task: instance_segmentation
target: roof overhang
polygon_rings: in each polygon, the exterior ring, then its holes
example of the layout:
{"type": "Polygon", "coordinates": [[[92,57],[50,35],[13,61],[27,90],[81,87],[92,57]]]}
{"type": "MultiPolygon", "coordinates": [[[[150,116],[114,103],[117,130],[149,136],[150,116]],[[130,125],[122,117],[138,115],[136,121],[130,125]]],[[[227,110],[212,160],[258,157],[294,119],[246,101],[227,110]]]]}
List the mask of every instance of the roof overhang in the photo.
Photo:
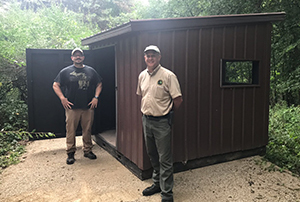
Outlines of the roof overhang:
{"type": "Polygon", "coordinates": [[[241,24],[254,23],[271,22],[280,21],[284,20],[285,16],[285,12],[276,12],[272,13],[261,13],[247,14],[225,15],[208,16],[196,17],[174,18],[159,19],[139,20],[132,20],[127,23],[86,38],[82,39],[82,45],[89,45],[95,43],[115,37],[134,32],[148,31],[163,30],[186,29],[190,29],[199,27],[216,26],[224,25],[241,24]]]}

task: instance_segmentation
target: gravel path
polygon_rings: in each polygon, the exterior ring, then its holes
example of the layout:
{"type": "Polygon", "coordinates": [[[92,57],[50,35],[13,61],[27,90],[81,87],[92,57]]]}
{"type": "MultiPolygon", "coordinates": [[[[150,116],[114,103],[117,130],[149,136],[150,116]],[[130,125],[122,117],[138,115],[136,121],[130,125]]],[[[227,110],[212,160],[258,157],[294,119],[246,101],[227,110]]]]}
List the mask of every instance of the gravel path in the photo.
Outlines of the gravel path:
{"type": "MultiPolygon", "coordinates": [[[[75,164],[71,165],[66,165],[65,142],[64,138],[34,141],[27,145],[27,152],[23,157],[21,163],[11,166],[3,171],[0,175],[0,201],[7,202],[27,201],[52,202],[160,202],[160,194],[147,197],[142,196],[141,191],[146,187],[152,184],[150,180],[141,181],[113,157],[97,145],[94,148],[94,153],[98,156],[98,160],[90,160],[82,156],[82,144],[81,137],[77,137],[78,150],[75,156],[76,160],[75,164]]],[[[174,198],[176,202],[248,202],[252,201],[263,202],[300,202],[300,178],[293,176],[288,172],[270,171],[266,169],[269,165],[264,164],[259,156],[252,157],[214,165],[183,172],[175,174],[174,198]]]]}

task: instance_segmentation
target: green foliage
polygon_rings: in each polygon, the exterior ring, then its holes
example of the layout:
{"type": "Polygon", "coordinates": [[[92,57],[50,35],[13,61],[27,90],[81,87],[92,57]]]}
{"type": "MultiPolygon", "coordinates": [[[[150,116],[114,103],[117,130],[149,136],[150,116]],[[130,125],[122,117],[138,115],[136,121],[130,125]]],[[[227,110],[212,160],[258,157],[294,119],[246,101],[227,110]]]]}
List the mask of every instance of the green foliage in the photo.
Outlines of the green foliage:
{"type": "MultiPolygon", "coordinates": [[[[0,75],[0,115],[1,113],[0,120],[0,130],[20,130],[18,129],[26,130],[28,125],[27,120],[27,105],[25,101],[23,101],[27,98],[21,97],[26,95],[27,93],[25,78],[27,78],[24,75],[22,76],[19,74],[9,76],[11,73],[6,73],[3,70],[4,74],[0,75]],[[24,89],[21,89],[19,89],[17,83],[22,81],[24,82],[24,89]],[[22,94],[22,90],[26,91],[22,94]],[[11,77],[14,80],[10,80],[11,77]],[[21,79],[24,78],[24,80],[21,79]]],[[[15,72],[13,67],[11,65],[11,72],[15,72]]]]}
{"type": "Polygon", "coordinates": [[[5,168],[10,165],[13,164],[17,163],[19,161],[19,157],[25,150],[24,146],[19,144],[19,141],[24,140],[22,141],[27,140],[26,133],[25,135],[21,135],[18,131],[18,133],[10,132],[4,133],[6,132],[0,132],[0,164],[1,168],[5,168]]]}
{"type": "Polygon", "coordinates": [[[4,101],[0,101],[0,112],[1,116],[0,123],[0,129],[5,130],[20,130],[18,129],[26,130],[28,125],[27,120],[27,105],[24,101],[16,99],[8,99],[4,101]]]}
{"type": "Polygon", "coordinates": [[[252,62],[250,61],[241,61],[239,62],[235,61],[233,62],[226,62],[226,69],[225,76],[226,74],[225,82],[231,83],[248,84],[252,84],[252,62]]]}
{"type": "Polygon", "coordinates": [[[300,97],[299,93],[300,87],[299,79],[300,67],[300,62],[298,59],[300,52],[300,8],[300,1],[292,1],[290,2],[282,1],[280,5],[276,5],[277,8],[286,12],[286,18],[284,22],[273,25],[273,40],[272,47],[271,70],[271,75],[273,79],[271,81],[271,93],[272,97],[270,97],[271,104],[284,100],[290,105],[300,105],[300,97]]]}
{"type": "Polygon", "coordinates": [[[25,151],[25,146],[27,141],[35,136],[35,138],[44,137],[54,137],[55,135],[51,133],[31,133],[23,131],[11,131],[7,132],[2,130],[0,133],[0,167],[3,169],[9,166],[10,165],[15,164],[19,162],[19,158],[25,151]]]}
{"type": "Polygon", "coordinates": [[[82,15],[76,19],[82,22],[87,25],[92,25],[98,27],[102,30],[106,30],[112,26],[111,20],[114,20],[114,25],[118,25],[121,23],[129,20],[128,16],[131,12],[133,7],[133,0],[84,0],[86,1],[78,0],[45,0],[41,1],[23,0],[18,0],[20,3],[20,7],[23,10],[28,10],[28,9],[36,11],[42,8],[49,7],[52,5],[59,7],[66,11],[71,11],[82,15]],[[116,22],[117,20],[121,20],[117,23],[116,22]]]}
{"type": "Polygon", "coordinates": [[[26,101],[27,99],[27,90],[25,66],[20,66],[16,64],[10,64],[9,61],[5,59],[0,57],[0,102],[4,100],[7,96],[8,93],[11,93],[11,91],[19,91],[19,92],[15,98],[17,99],[21,99],[22,101],[26,101]]]}
{"type": "Polygon", "coordinates": [[[138,18],[143,19],[166,18],[187,17],[205,15],[207,10],[205,8],[209,2],[198,0],[179,1],[177,0],[148,0],[149,4],[147,5],[138,4],[135,8],[137,15],[138,18]]]}
{"type": "Polygon", "coordinates": [[[166,14],[167,5],[167,1],[163,0],[148,0],[149,4],[145,5],[146,4],[137,3],[135,7],[138,19],[147,19],[162,18],[171,17],[166,14]]]}
{"type": "Polygon", "coordinates": [[[166,9],[167,15],[169,15],[171,17],[188,17],[201,16],[208,15],[208,9],[209,5],[214,1],[198,0],[181,1],[175,0],[169,0],[167,6],[166,5],[167,11],[166,9]]]}
{"type": "Polygon", "coordinates": [[[41,8],[35,11],[33,10],[21,10],[19,4],[8,4],[1,8],[0,17],[1,24],[0,25],[0,45],[2,48],[0,51],[0,55],[12,63],[14,62],[20,65],[25,65],[25,49],[28,48],[72,48],[80,46],[81,39],[93,34],[97,31],[91,27],[84,25],[82,21],[76,20],[82,18],[82,14],[67,10],[65,11],[58,6],[54,6],[41,8]]]}
{"type": "Polygon", "coordinates": [[[288,108],[286,104],[278,104],[270,109],[269,132],[269,143],[267,146],[267,150],[265,158],[277,165],[281,167],[289,170],[295,173],[300,174],[300,106],[296,107],[292,106],[288,108]]]}

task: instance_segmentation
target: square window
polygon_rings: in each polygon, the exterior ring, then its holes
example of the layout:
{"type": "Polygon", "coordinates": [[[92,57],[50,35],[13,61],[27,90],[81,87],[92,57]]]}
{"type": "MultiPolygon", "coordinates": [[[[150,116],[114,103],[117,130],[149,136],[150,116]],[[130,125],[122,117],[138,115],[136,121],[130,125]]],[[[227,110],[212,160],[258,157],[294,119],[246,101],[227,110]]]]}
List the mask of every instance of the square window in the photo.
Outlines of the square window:
{"type": "Polygon", "coordinates": [[[258,72],[259,66],[259,62],[257,61],[243,60],[228,60],[222,59],[221,62],[221,86],[241,86],[258,85],[259,77],[258,72]]]}

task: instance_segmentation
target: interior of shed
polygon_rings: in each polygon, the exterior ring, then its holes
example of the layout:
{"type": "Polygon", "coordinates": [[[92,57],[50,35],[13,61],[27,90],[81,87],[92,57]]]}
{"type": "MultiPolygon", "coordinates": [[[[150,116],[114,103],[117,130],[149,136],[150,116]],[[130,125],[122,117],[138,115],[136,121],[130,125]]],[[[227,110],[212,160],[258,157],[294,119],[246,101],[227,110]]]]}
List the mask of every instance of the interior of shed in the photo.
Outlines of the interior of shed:
{"type": "Polygon", "coordinates": [[[116,129],[116,81],[115,76],[116,78],[115,71],[115,51],[114,46],[110,46],[104,48],[93,50],[94,67],[103,79],[102,84],[103,88],[99,98],[99,103],[98,107],[95,112],[95,118],[93,128],[93,134],[94,134],[113,147],[116,147],[116,140],[117,136],[116,129]]]}

